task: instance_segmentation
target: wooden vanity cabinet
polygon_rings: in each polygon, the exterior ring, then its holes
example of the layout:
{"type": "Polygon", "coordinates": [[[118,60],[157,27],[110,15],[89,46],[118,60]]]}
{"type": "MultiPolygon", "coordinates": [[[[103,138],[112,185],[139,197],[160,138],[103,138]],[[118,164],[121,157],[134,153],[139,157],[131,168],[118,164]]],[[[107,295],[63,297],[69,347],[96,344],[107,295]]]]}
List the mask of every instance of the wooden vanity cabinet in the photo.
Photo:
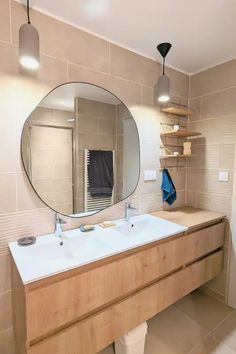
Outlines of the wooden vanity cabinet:
{"type": "Polygon", "coordinates": [[[223,221],[193,233],[181,235],[143,246],[131,251],[127,252],[35,282],[23,286],[15,265],[12,261],[12,278],[14,317],[14,322],[17,346],[17,354],[42,354],[46,353],[61,354],[94,354],[110,344],[117,338],[141,323],[147,320],[190,292],[221,273],[223,264],[223,251],[225,223],[223,221]]]}

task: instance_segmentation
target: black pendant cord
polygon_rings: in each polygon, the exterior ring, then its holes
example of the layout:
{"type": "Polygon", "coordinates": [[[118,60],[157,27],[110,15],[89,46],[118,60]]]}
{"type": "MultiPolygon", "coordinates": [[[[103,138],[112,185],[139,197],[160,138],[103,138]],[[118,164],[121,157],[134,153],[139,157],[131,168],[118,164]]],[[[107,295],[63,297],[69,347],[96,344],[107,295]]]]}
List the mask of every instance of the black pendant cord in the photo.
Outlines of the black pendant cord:
{"type": "Polygon", "coordinates": [[[29,0],[27,0],[27,14],[28,24],[32,23],[30,21],[30,11],[29,4],[29,0]]]}

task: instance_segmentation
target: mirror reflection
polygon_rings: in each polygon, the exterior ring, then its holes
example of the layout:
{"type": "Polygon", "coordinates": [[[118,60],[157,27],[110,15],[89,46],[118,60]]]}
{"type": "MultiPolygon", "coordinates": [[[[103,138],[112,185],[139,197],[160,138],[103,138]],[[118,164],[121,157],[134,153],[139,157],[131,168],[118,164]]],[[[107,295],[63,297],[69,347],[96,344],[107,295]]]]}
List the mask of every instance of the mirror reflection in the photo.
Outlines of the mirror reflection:
{"type": "Polygon", "coordinates": [[[62,85],[50,92],[31,114],[25,123],[22,134],[21,146],[23,163],[27,175],[38,196],[52,209],[62,214],[77,217],[93,214],[114,204],[126,198],[135,190],[139,177],[140,162],[139,155],[139,139],[136,124],[131,114],[127,108],[118,98],[108,91],[100,87],[85,83],[71,83],[62,85]]]}

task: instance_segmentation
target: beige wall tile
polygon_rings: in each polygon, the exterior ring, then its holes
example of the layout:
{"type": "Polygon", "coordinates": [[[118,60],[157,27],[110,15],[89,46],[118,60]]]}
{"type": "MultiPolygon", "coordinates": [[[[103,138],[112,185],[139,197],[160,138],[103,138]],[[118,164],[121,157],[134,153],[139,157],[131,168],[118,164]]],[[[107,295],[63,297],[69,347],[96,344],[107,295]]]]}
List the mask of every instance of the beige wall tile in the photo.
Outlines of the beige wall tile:
{"type": "Polygon", "coordinates": [[[84,68],[76,65],[69,64],[68,71],[68,81],[76,81],[87,82],[104,87],[109,90],[123,101],[126,105],[130,106],[142,103],[141,102],[141,86],[135,83],[129,82],[121,79],[84,68]]]}
{"type": "Polygon", "coordinates": [[[1,20],[0,23],[0,40],[8,42],[10,42],[10,24],[9,5],[9,0],[1,0],[0,5],[1,20]]]}
{"type": "Polygon", "coordinates": [[[219,144],[205,145],[192,144],[192,151],[193,157],[192,157],[188,159],[187,164],[188,168],[218,168],[219,150],[219,144]]]}
{"type": "Polygon", "coordinates": [[[0,333],[0,352],[3,354],[16,354],[15,351],[15,345],[14,337],[13,328],[10,328],[6,330],[1,332],[0,333]]]}
{"type": "Polygon", "coordinates": [[[5,254],[7,255],[0,255],[0,293],[6,292],[10,290],[11,288],[11,275],[10,262],[10,258],[9,254],[5,254]]]}
{"type": "Polygon", "coordinates": [[[142,105],[149,106],[154,106],[155,100],[155,90],[152,88],[147,87],[143,86],[142,87],[142,105]]]}
{"type": "Polygon", "coordinates": [[[200,208],[214,211],[219,212],[224,214],[230,218],[231,214],[231,208],[232,200],[231,196],[220,195],[216,194],[204,193],[197,193],[197,207],[200,208]]]}
{"type": "MultiPolygon", "coordinates": [[[[32,22],[39,32],[40,36],[41,52],[52,57],[98,70],[104,72],[108,72],[109,68],[109,43],[106,41],[55,19],[38,12],[32,10],[31,14],[32,22]]],[[[25,8],[14,1],[12,1],[12,21],[13,43],[18,44],[18,33],[20,25],[25,22],[25,8]]]]}
{"type": "Polygon", "coordinates": [[[11,291],[7,291],[9,292],[1,293],[0,296],[0,310],[1,308],[0,315],[0,332],[11,327],[12,327],[12,302],[11,295],[12,297],[11,291]]]}
{"type": "Polygon", "coordinates": [[[233,174],[230,170],[229,175],[229,182],[224,182],[218,181],[218,175],[219,171],[215,169],[198,169],[196,172],[196,169],[188,169],[187,182],[187,188],[191,190],[196,190],[194,191],[201,192],[219,194],[231,196],[232,194],[233,176],[233,174]]]}
{"type": "Polygon", "coordinates": [[[0,132],[1,149],[0,152],[0,172],[10,172],[21,171],[22,169],[21,163],[20,158],[21,160],[20,151],[20,134],[14,131],[9,131],[5,132],[0,132]]]}
{"type": "Polygon", "coordinates": [[[222,169],[233,169],[234,167],[234,161],[235,145],[233,144],[223,144],[225,145],[220,144],[219,147],[219,168],[222,169]]]}
{"type": "Polygon", "coordinates": [[[223,116],[219,118],[215,119],[210,119],[194,122],[189,123],[189,129],[194,131],[198,131],[202,133],[202,138],[192,139],[193,142],[198,142],[199,140],[201,144],[204,137],[207,144],[232,144],[236,143],[236,115],[232,115],[227,117],[223,116]],[[227,124],[224,123],[227,121],[227,124]]]}
{"type": "Polygon", "coordinates": [[[194,112],[195,113],[189,116],[189,120],[192,121],[200,120],[201,118],[201,114],[202,98],[200,97],[192,99],[189,100],[189,105],[190,107],[194,112]]]}
{"type": "Polygon", "coordinates": [[[115,76],[121,77],[147,86],[154,87],[156,84],[160,74],[160,65],[153,60],[148,59],[128,50],[113,44],[110,45],[110,50],[111,74],[115,76]]]}
{"type": "Polygon", "coordinates": [[[54,212],[47,208],[43,209],[38,209],[21,211],[4,214],[0,214],[0,254],[8,254],[8,242],[16,240],[20,237],[29,236],[37,236],[54,232],[54,212]]]}
{"type": "Polygon", "coordinates": [[[226,63],[218,65],[214,67],[194,75],[190,76],[190,97],[194,97],[204,95],[208,93],[227,88],[234,86],[236,86],[236,58],[226,63]]]}
{"type": "Polygon", "coordinates": [[[186,205],[188,206],[195,207],[196,209],[197,205],[197,192],[193,191],[192,191],[187,188],[186,195],[186,205]]]}
{"type": "Polygon", "coordinates": [[[202,119],[214,118],[219,117],[235,114],[236,110],[236,102],[235,98],[236,94],[236,87],[232,88],[207,95],[202,98],[202,119]]]}
{"type": "Polygon", "coordinates": [[[1,200],[4,201],[0,203],[0,213],[4,213],[17,211],[16,210],[17,206],[16,191],[16,174],[14,173],[0,173],[0,190],[1,200]]]}
{"type": "Polygon", "coordinates": [[[158,193],[158,194],[149,195],[145,195],[141,196],[140,203],[141,201],[141,213],[144,213],[156,210],[158,210],[162,209],[163,205],[162,198],[162,194],[158,193]]]}
{"type": "Polygon", "coordinates": [[[179,96],[185,97],[187,98],[189,94],[189,76],[181,72],[175,70],[171,68],[167,68],[166,73],[170,78],[170,88],[171,94],[173,94],[179,96]]]}

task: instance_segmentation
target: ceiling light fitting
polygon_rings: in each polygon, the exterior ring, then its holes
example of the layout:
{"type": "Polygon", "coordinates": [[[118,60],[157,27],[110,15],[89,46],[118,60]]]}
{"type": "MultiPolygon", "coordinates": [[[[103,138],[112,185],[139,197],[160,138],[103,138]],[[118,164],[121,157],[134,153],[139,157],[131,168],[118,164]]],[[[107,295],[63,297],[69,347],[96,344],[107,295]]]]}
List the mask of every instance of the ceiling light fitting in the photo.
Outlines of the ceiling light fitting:
{"type": "Polygon", "coordinates": [[[35,70],[39,68],[39,34],[35,27],[31,24],[30,17],[30,13],[29,0],[27,0],[27,23],[23,24],[20,28],[19,33],[19,60],[21,65],[26,68],[31,70],[35,70]]]}
{"type": "Polygon", "coordinates": [[[158,101],[164,103],[170,100],[170,82],[169,77],[165,75],[165,59],[168,53],[172,46],[170,43],[164,42],[165,43],[160,43],[157,47],[157,49],[161,55],[163,59],[162,75],[160,77],[157,84],[157,97],[158,101]]]}

